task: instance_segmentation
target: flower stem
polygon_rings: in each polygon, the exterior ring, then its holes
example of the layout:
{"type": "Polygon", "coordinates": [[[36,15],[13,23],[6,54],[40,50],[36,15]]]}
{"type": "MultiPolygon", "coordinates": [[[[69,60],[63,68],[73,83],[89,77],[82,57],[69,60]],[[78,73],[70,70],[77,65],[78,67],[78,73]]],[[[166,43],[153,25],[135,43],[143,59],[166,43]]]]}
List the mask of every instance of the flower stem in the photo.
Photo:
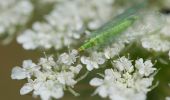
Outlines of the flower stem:
{"type": "Polygon", "coordinates": [[[73,94],[75,96],[79,96],[81,95],[72,89],[73,88],[68,87],[69,92],[73,94]]]}
{"type": "Polygon", "coordinates": [[[87,72],[76,80],[78,82],[84,79],[85,77],[86,79],[86,77],[89,73],[89,71],[87,71],[87,72]]]}

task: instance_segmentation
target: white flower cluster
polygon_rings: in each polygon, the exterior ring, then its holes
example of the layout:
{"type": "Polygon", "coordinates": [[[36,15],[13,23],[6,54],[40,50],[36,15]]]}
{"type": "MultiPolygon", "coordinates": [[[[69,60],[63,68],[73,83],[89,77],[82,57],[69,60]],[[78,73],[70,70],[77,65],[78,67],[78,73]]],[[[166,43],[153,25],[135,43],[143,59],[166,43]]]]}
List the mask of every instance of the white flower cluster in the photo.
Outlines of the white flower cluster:
{"type": "Polygon", "coordinates": [[[99,67],[99,65],[101,65],[105,63],[105,58],[103,54],[104,53],[98,52],[92,52],[90,56],[91,57],[87,57],[83,56],[81,58],[81,62],[86,65],[87,70],[92,71],[94,69],[98,69],[99,67]]]}
{"type": "Polygon", "coordinates": [[[150,92],[151,85],[152,87],[153,76],[154,76],[153,74],[156,69],[157,68],[153,68],[153,65],[151,61],[149,60],[143,61],[143,59],[141,58],[135,61],[135,64],[133,65],[131,60],[128,59],[124,57],[122,57],[118,59],[113,61],[113,68],[105,70],[105,75],[102,75],[100,76],[104,78],[94,78],[90,81],[90,85],[97,87],[96,92],[95,90],[94,94],[98,94],[103,98],[109,97],[110,99],[111,100],[146,100],[146,95],[149,90],[150,92]]]}
{"type": "Polygon", "coordinates": [[[33,7],[30,1],[28,0],[1,0],[0,3],[0,35],[2,35],[6,33],[8,33],[8,35],[11,35],[15,33],[16,32],[16,28],[19,26],[21,26],[25,24],[28,20],[30,16],[32,11],[33,11],[33,7]]]}
{"type": "Polygon", "coordinates": [[[88,56],[81,56],[81,60],[80,58],[82,64],[85,64],[88,71],[93,71],[91,70],[97,69],[103,66],[101,65],[104,65],[105,61],[106,63],[108,59],[111,59],[115,57],[115,56],[119,56],[119,52],[120,53],[123,48],[124,50],[125,45],[122,43],[113,43],[112,45],[107,47],[108,48],[103,49],[105,50],[101,52],[91,51],[88,53],[91,54],[87,57],[88,56]]]}
{"type": "Polygon", "coordinates": [[[65,53],[61,54],[56,62],[53,58],[53,57],[40,58],[40,60],[38,64],[33,63],[31,60],[25,60],[23,63],[22,68],[20,67],[14,67],[12,71],[12,76],[11,74],[12,79],[18,79],[16,80],[26,79],[28,80],[28,84],[27,82],[22,88],[21,87],[20,94],[23,95],[30,93],[32,90],[34,96],[40,96],[42,100],[51,100],[51,98],[59,99],[59,98],[63,97],[64,93],[63,91],[71,88],[72,89],[77,82],[75,78],[76,78],[80,71],[82,67],[79,63],[78,65],[73,64],[76,62],[77,54],[78,54],[76,50],[72,50],[69,54],[65,53]]]}
{"type": "MultiPolygon", "coordinates": [[[[146,36],[141,39],[141,43],[143,47],[150,51],[163,52],[168,52],[170,49],[170,42],[168,38],[169,37],[170,37],[169,27],[170,25],[170,16],[163,16],[165,20],[164,21],[164,25],[158,30],[149,35],[146,36]]],[[[156,18],[155,20],[157,20],[156,18]]],[[[153,18],[154,20],[154,17],[153,18]]]]}
{"type": "Polygon", "coordinates": [[[123,43],[115,43],[117,42],[114,43],[110,46],[109,46],[103,50],[105,51],[103,52],[106,58],[109,59],[114,58],[112,57],[118,56],[121,51],[125,48],[125,44],[123,43]]]}
{"type": "Polygon", "coordinates": [[[166,52],[170,50],[170,41],[167,40],[163,38],[162,39],[160,35],[156,34],[157,35],[152,35],[148,37],[142,38],[141,43],[142,41],[142,46],[148,50],[153,51],[162,52],[166,52]]]}
{"type": "Polygon", "coordinates": [[[114,0],[67,0],[63,0],[59,2],[58,2],[53,10],[49,15],[45,16],[45,22],[37,22],[33,25],[32,29],[27,30],[17,38],[18,43],[22,44],[25,49],[33,49],[42,48],[40,47],[47,49],[51,48],[60,49],[71,44],[76,44],[75,40],[79,40],[81,37],[83,32],[84,34],[86,30],[94,30],[101,26],[104,23],[110,18],[113,13],[113,6],[114,0]]]}

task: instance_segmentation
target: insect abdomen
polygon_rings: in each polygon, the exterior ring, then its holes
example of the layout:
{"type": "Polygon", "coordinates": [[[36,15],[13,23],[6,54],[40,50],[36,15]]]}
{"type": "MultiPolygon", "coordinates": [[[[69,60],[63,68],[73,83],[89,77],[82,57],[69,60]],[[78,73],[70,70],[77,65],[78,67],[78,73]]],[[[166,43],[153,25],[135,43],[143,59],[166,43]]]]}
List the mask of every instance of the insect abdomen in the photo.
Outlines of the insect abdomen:
{"type": "Polygon", "coordinates": [[[98,34],[100,34],[95,37],[91,39],[78,49],[80,50],[78,51],[81,51],[88,48],[99,45],[103,44],[108,41],[114,38],[115,36],[116,35],[122,32],[134,23],[134,22],[137,18],[137,16],[132,16],[124,20],[119,23],[108,29],[98,33],[98,34]]]}

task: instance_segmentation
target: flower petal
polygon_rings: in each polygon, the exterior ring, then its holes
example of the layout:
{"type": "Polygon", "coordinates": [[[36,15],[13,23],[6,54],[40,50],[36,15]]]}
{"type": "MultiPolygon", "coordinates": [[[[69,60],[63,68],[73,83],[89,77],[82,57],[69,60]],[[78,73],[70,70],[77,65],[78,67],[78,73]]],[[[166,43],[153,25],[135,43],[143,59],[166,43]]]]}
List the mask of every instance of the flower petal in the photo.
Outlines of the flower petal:
{"type": "Polygon", "coordinates": [[[18,67],[14,67],[12,70],[11,78],[13,79],[22,80],[20,79],[25,79],[27,76],[27,72],[25,72],[22,68],[18,67]]]}
{"type": "Polygon", "coordinates": [[[33,90],[33,86],[32,88],[31,84],[25,84],[20,90],[20,94],[23,95],[27,94],[33,90]]]}
{"type": "Polygon", "coordinates": [[[103,84],[103,80],[98,78],[94,78],[90,81],[90,85],[95,86],[101,86],[99,85],[103,84]]]}

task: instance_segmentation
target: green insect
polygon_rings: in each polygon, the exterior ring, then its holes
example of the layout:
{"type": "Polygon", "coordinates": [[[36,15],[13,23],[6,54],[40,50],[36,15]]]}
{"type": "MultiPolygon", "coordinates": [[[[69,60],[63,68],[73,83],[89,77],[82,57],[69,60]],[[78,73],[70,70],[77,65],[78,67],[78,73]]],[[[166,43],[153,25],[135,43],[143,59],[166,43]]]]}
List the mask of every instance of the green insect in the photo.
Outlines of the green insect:
{"type": "Polygon", "coordinates": [[[91,34],[93,35],[91,39],[89,40],[78,49],[78,51],[84,51],[84,50],[95,46],[99,46],[103,44],[108,41],[112,40],[113,38],[114,37],[119,34],[126,30],[129,27],[140,17],[135,13],[137,13],[139,9],[143,8],[145,4],[141,3],[143,4],[137,5],[127,10],[123,13],[119,15],[111,21],[107,23],[103,26],[93,33],[91,34]]]}

